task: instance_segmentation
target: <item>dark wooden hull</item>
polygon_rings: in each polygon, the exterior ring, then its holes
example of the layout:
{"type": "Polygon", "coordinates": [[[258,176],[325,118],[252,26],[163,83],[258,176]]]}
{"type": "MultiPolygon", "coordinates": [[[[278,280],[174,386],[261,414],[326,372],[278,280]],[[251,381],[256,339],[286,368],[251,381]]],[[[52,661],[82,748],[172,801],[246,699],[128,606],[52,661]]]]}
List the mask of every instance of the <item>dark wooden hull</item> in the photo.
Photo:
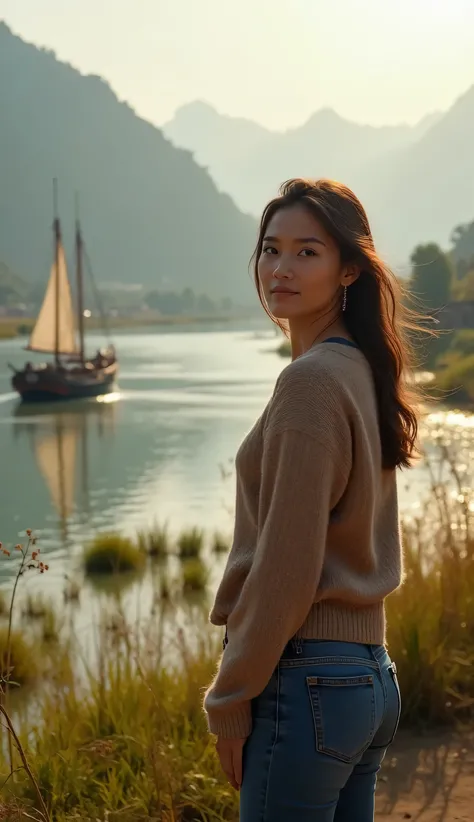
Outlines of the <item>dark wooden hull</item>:
{"type": "Polygon", "coordinates": [[[12,388],[18,392],[24,402],[30,403],[60,401],[96,397],[113,391],[118,370],[117,363],[113,363],[104,368],[85,371],[77,371],[52,367],[38,370],[25,370],[16,372],[12,379],[12,388]]]}

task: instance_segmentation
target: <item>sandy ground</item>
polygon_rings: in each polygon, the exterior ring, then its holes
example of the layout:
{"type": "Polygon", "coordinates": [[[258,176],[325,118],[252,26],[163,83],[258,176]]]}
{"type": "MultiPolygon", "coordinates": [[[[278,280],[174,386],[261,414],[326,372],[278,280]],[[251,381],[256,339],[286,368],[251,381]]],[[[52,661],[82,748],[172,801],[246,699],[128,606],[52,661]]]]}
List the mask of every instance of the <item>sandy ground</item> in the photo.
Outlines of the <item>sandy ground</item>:
{"type": "Polygon", "coordinates": [[[397,822],[410,819],[419,822],[474,822],[474,733],[452,736],[433,736],[415,737],[402,731],[387,756],[378,784],[376,822],[397,822]]]}

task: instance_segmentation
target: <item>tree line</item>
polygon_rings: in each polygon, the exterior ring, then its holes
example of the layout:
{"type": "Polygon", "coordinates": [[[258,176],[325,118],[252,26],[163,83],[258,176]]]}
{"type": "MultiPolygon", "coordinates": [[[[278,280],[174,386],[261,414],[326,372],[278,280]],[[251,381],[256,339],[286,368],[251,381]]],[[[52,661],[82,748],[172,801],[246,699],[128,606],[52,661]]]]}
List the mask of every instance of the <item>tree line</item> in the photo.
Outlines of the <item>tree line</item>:
{"type": "MultiPolygon", "coordinates": [[[[127,291],[111,288],[101,291],[101,302],[106,310],[122,312],[138,312],[144,308],[168,316],[191,315],[210,315],[221,312],[229,313],[234,309],[233,301],[229,298],[212,299],[209,295],[196,292],[188,286],[181,291],[165,290],[150,290],[138,289],[134,291],[127,291]]],[[[34,313],[38,311],[44,297],[46,282],[28,283],[11,271],[7,265],[0,261],[0,308],[16,308],[24,305],[34,313]]],[[[86,284],[85,291],[86,305],[95,299],[86,284]]]]}
{"type": "Polygon", "coordinates": [[[196,294],[192,288],[187,287],[181,292],[151,290],[146,296],[144,302],[149,309],[170,316],[186,315],[190,316],[195,315],[207,315],[216,313],[220,311],[229,312],[233,309],[233,301],[229,298],[214,300],[206,294],[196,294]]]}
{"type": "MultiPolygon", "coordinates": [[[[443,372],[443,379],[440,385],[447,390],[457,390],[469,380],[465,368],[474,375],[474,330],[468,328],[451,333],[443,325],[443,308],[449,304],[474,301],[474,222],[454,228],[451,237],[452,249],[446,253],[436,242],[416,246],[411,256],[411,274],[409,282],[409,291],[416,300],[418,311],[428,324],[439,321],[442,329],[441,333],[425,339],[419,350],[419,359],[425,367],[443,372]]],[[[437,326],[431,325],[432,330],[437,331],[437,326]]],[[[420,343],[419,339],[415,334],[415,342],[420,343]]]]}
{"type": "Polygon", "coordinates": [[[469,301],[474,300],[474,222],[466,225],[461,225],[454,229],[451,236],[452,249],[446,253],[436,242],[416,246],[411,256],[412,271],[410,281],[410,289],[428,311],[438,310],[451,301],[469,301]]]}

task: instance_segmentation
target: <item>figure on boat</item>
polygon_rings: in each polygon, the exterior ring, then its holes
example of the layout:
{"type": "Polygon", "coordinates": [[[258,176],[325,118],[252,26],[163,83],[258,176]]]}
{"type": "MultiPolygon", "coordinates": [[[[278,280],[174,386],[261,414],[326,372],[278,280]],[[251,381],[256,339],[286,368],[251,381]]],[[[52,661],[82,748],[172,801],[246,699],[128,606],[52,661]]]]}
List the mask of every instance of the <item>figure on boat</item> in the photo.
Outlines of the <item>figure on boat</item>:
{"type": "Polygon", "coordinates": [[[53,227],[54,233],[54,258],[44,299],[27,346],[29,351],[54,355],[54,360],[36,365],[29,361],[21,371],[13,368],[12,386],[26,402],[49,402],[53,400],[77,399],[98,396],[114,390],[118,364],[114,346],[110,345],[97,351],[94,357],[87,358],[85,351],[83,288],[83,242],[79,220],[76,218],[76,237],[75,242],[76,262],[77,302],[76,309],[73,303],[61,233],[60,223],[57,211],[56,180],[54,186],[55,214],[53,227]]]}

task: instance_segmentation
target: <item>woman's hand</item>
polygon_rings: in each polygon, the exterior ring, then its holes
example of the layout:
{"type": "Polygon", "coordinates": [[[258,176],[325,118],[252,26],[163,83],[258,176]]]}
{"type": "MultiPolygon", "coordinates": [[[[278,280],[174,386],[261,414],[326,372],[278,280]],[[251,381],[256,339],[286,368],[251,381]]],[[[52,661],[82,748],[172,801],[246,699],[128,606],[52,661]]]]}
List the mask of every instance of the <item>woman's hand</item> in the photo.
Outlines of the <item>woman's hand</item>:
{"type": "Polygon", "coordinates": [[[235,790],[240,790],[242,783],[242,769],[243,749],[246,739],[218,737],[216,747],[222,768],[226,775],[230,783],[235,790]]]}

